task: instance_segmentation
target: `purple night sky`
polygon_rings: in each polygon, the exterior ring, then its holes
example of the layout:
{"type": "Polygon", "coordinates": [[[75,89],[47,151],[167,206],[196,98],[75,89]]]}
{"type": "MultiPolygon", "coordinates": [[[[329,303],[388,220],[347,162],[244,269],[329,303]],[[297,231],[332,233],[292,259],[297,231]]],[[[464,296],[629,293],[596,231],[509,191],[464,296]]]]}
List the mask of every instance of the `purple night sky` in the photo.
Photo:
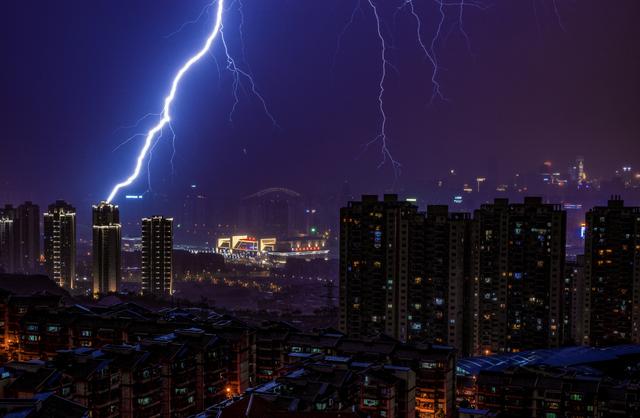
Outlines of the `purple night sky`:
{"type": "MultiPolygon", "coordinates": [[[[430,179],[454,167],[464,175],[510,176],[517,170],[534,169],[547,158],[563,168],[578,155],[583,155],[591,171],[605,175],[624,163],[639,164],[640,105],[640,3],[636,0],[557,0],[559,16],[554,13],[552,0],[493,0],[485,10],[467,8],[464,15],[470,50],[457,26],[457,8],[450,9],[437,50],[441,65],[440,82],[447,100],[430,103],[432,67],[419,50],[413,18],[407,12],[393,13],[401,1],[379,0],[392,65],[385,91],[391,150],[403,166],[399,183],[430,179]]],[[[172,196],[194,182],[213,194],[237,197],[275,184],[309,192],[337,191],[343,179],[377,193],[394,185],[391,166],[377,167],[382,158],[379,146],[363,147],[378,131],[377,85],[380,75],[379,44],[372,12],[365,1],[352,26],[346,31],[332,69],[337,39],[358,0],[244,0],[244,35],[247,63],[280,128],[274,129],[255,98],[243,93],[233,123],[228,122],[233,99],[230,74],[225,72],[219,43],[214,51],[223,72],[209,56],[186,77],[173,109],[177,149],[174,174],[170,167],[171,142],[165,141],[156,149],[151,166],[153,190],[172,196]]],[[[32,199],[43,205],[59,197],[81,206],[101,199],[130,171],[142,137],[114,151],[123,140],[151,125],[143,122],[138,129],[115,130],[133,123],[147,112],[158,112],[174,72],[201,44],[212,24],[211,14],[167,38],[185,22],[196,18],[208,1],[130,0],[68,0],[63,2],[4,0],[1,30],[2,148],[0,155],[0,200],[32,199]]],[[[439,18],[436,2],[415,1],[423,22],[423,36],[430,41],[439,18]]],[[[231,9],[226,18],[225,35],[235,57],[242,60],[237,10],[231,9]]],[[[142,193],[147,189],[146,174],[127,193],[142,193]]]]}

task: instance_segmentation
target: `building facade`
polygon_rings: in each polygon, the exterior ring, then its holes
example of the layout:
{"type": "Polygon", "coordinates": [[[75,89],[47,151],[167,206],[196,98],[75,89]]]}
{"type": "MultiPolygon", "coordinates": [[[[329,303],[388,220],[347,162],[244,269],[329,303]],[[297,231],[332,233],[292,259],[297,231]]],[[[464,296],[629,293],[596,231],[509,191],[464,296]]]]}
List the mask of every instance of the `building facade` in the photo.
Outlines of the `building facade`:
{"type": "Polygon", "coordinates": [[[469,264],[469,250],[471,219],[468,213],[450,213],[447,206],[428,206],[426,217],[424,221],[423,238],[412,242],[412,251],[417,252],[413,259],[420,260],[420,264],[413,264],[410,268],[413,274],[409,281],[408,332],[409,340],[426,341],[454,346],[465,354],[469,352],[470,338],[470,330],[464,327],[469,323],[464,320],[469,314],[465,300],[469,298],[470,287],[469,264]]]}
{"type": "Polygon", "coordinates": [[[376,195],[364,195],[361,201],[349,202],[348,206],[341,209],[340,244],[340,317],[339,326],[341,331],[353,337],[360,337],[379,333],[383,333],[403,341],[408,339],[409,314],[408,309],[409,304],[408,285],[410,281],[415,282],[422,274],[424,263],[423,241],[424,237],[424,216],[418,213],[418,208],[409,202],[399,201],[396,195],[385,195],[381,202],[376,195]]]}
{"type": "Polygon", "coordinates": [[[564,345],[579,345],[582,343],[583,333],[585,300],[584,283],[584,255],[578,255],[575,260],[567,260],[565,266],[564,301],[563,318],[564,345]]]}
{"type": "Polygon", "coordinates": [[[39,206],[28,201],[18,206],[15,223],[15,231],[17,242],[16,252],[17,260],[16,271],[23,273],[34,273],[38,271],[40,255],[40,223],[39,206]]]}
{"type": "Polygon", "coordinates": [[[592,208],[586,216],[585,261],[585,309],[583,329],[583,345],[602,346],[630,343],[640,343],[640,207],[628,207],[618,196],[608,201],[608,206],[592,208]]]}
{"type": "Polygon", "coordinates": [[[160,296],[168,296],[172,294],[173,266],[172,260],[173,240],[173,219],[160,216],[155,216],[142,219],[142,293],[160,296]]]}
{"type": "Polygon", "coordinates": [[[360,202],[352,202],[341,212],[341,261],[340,265],[341,331],[353,336],[364,336],[376,333],[384,333],[402,341],[427,341],[455,346],[463,355],[471,352],[471,302],[473,288],[470,276],[470,249],[471,219],[468,213],[451,213],[446,206],[429,206],[426,215],[410,202],[399,201],[395,195],[386,195],[381,202],[374,196],[364,196],[360,202]]]}
{"type": "Polygon", "coordinates": [[[16,248],[16,239],[15,235],[16,219],[17,214],[15,209],[11,205],[7,205],[3,208],[0,208],[0,271],[7,273],[11,273],[15,271],[16,260],[16,256],[15,252],[16,248]]]}
{"type": "Polygon", "coordinates": [[[47,212],[44,215],[44,244],[45,266],[48,276],[60,286],[69,289],[74,289],[76,270],[76,209],[69,204],[63,201],[57,201],[50,205],[47,212]]]}
{"type": "Polygon", "coordinates": [[[93,292],[95,295],[118,291],[121,277],[121,227],[118,206],[101,201],[100,205],[93,205],[93,292]]]}
{"type": "Polygon", "coordinates": [[[473,340],[475,354],[489,354],[503,352],[516,352],[528,348],[558,347],[562,342],[562,312],[566,230],[566,213],[557,205],[543,203],[541,198],[526,198],[522,204],[509,203],[507,199],[497,199],[491,204],[482,205],[480,209],[475,211],[472,235],[472,268],[474,284],[474,309],[473,340]]]}

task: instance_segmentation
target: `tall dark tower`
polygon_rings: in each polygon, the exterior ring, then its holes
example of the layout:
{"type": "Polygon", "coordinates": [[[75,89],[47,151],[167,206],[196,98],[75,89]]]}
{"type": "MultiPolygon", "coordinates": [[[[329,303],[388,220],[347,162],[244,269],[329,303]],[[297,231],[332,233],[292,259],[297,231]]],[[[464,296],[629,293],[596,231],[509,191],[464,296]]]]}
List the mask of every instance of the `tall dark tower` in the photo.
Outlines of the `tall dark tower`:
{"type": "Polygon", "coordinates": [[[545,204],[541,198],[527,197],[522,204],[509,203],[506,199],[497,199],[491,204],[485,204],[475,211],[472,230],[473,249],[472,272],[475,285],[474,298],[474,351],[478,354],[485,354],[520,351],[526,349],[556,347],[563,342],[563,302],[566,222],[566,214],[559,205],[545,204]]]}
{"type": "Polygon", "coordinates": [[[603,346],[632,343],[636,344],[640,343],[640,304],[639,300],[640,288],[640,207],[625,206],[623,201],[617,196],[608,201],[608,206],[592,208],[586,215],[586,225],[584,280],[585,302],[583,329],[583,344],[595,346],[603,346]]]}
{"type": "Polygon", "coordinates": [[[28,201],[17,207],[17,218],[15,226],[15,231],[17,242],[17,258],[18,264],[16,268],[19,272],[26,273],[33,273],[37,272],[40,255],[40,219],[39,206],[28,201]]]}
{"type": "Polygon", "coordinates": [[[60,200],[49,206],[48,211],[44,215],[44,235],[45,265],[47,273],[51,279],[55,281],[58,285],[67,289],[74,289],[76,270],[76,212],[75,208],[64,201],[60,200]]]}
{"type": "MultiPolygon", "coordinates": [[[[415,276],[407,283],[408,293],[408,334],[410,340],[421,341],[428,341],[440,344],[448,344],[457,348],[460,353],[468,354],[470,350],[470,330],[465,328],[471,305],[465,301],[471,290],[469,272],[469,239],[471,227],[470,213],[450,213],[447,206],[433,205],[428,207],[424,227],[423,249],[424,261],[421,266],[415,262],[411,267],[415,276]]],[[[414,239],[410,245],[415,248],[420,241],[414,239]]]]}
{"type": "Polygon", "coordinates": [[[173,219],[160,216],[153,216],[152,218],[142,218],[142,294],[152,294],[158,296],[167,296],[171,295],[173,290],[172,279],[173,272],[172,267],[173,236],[172,231],[173,219]]]}
{"type": "Polygon", "coordinates": [[[121,270],[121,227],[118,207],[110,203],[103,202],[93,206],[93,294],[95,295],[118,291],[120,286],[121,270]]]}
{"type": "Polygon", "coordinates": [[[339,326],[341,331],[357,338],[374,334],[383,333],[403,341],[409,339],[407,328],[410,320],[408,309],[408,282],[421,278],[424,264],[424,216],[418,212],[418,208],[409,202],[399,201],[396,195],[385,195],[381,202],[376,195],[364,195],[361,201],[349,202],[347,207],[341,208],[340,243],[340,317],[339,326]]]}
{"type": "Polygon", "coordinates": [[[17,242],[15,234],[17,211],[11,205],[7,205],[3,208],[0,208],[0,272],[11,273],[15,272],[16,266],[16,244],[17,242]]]}

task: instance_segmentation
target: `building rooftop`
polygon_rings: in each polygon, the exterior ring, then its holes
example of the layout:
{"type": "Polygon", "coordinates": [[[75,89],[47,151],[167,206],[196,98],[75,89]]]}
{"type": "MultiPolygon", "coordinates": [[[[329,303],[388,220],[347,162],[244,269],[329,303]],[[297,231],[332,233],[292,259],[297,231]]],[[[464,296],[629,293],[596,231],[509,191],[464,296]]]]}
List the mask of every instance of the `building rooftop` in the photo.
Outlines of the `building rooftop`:
{"type": "Polygon", "coordinates": [[[65,290],[58,286],[55,282],[44,275],[31,275],[9,274],[0,274],[0,289],[10,294],[18,296],[43,296],[56,297],[70,299],[70,295],[65,290]]]}
{"type": "Polygon", "coordinates": [[[0,415],[9,418],[50,418],[57,417],[84,418],[89,416],[86,408],[78,404],[63,398],[57,396],[50,392],[39,395],[31,399],[0,399],[0,415]]]}
{"type": "Polygon", "coordinates": [[[640,345],[622,345],[618,346],[600,348],[579,346],[554,349],[533,350],[516,353],[464,358],[458,360],[457,371],[458,376],[475,375],[482,371],[500,371],[510,367],[539,366],[544,366],[560,368],[570,368],[583,371],[591,371],[590,365],[618,360],[622,357],[630,355],[640,355],[640,345]]]}

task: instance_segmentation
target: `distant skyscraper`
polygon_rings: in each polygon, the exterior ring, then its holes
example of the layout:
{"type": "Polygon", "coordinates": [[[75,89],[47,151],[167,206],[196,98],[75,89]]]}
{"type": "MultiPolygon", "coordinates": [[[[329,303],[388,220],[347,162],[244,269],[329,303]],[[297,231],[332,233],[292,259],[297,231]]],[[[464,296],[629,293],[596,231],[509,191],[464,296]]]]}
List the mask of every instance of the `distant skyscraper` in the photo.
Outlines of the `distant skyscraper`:
{"type": "Polygon", "coordinates": [[[585,265],[585,310],[583,330],[583,345],[603,346],[627,343],[640,343],[640,207],[626,207],[620,197],[613,197],[606,207],[595,207],[586,214],[585,265]]]}
{"type": "Polygon", "coordinates": [[[121,274],[121,227],[118,206],[101,201],[100,205],[93,205],[93,294],[105,294],[109,292],[115,292],[119,290],[121,274]]]}
{"type": "Polygon", "coordinates": [[[40,255],[40,219],[39,206],[28,201],[18,206],[17,211],[15,230],[17,245],[16,252],[18,264],[16,266],[16,270],[23,273],[36,273],[38,270],[40,255]]]}
{"type": "Polygon", "coordinates": [[[199,191],[196,185],[192,185],[188,194],[187,194],[183,203],[183,212],[179,224],[179,230],[181,233],[182,239],[186,239],[189,243],[196,242],[204,242],[208,240],[211,229],[211,222],[209,218],[210,213],[209,208],[209,201],[207,197],[199,191]]]}
{"type": "Polygon", "coordinates": [[[304,230],[303,219],[304,209],[302,197],[299,193],[289,189],[277,187],[262,190],[243,199],[240,208],[240,226],[249,232],[265,236],[269,235],[284,238],[293,236],[304,230]]]}
{"type": "Polygon", "coordinates": [[[473,244],[472,269],[475,282],[474,319],[474,350],[478,355],[503,352],[514,352],[532,348],[556,347],[562,343],[562,305],[565,250],[566,214],[559,205],[543,204],[541,198],[525,198],[524,204],[511,204],[505,199],[496,199],[494,203],[482,205],[480,209],[475,211],[473,225],[473,244]]]}
{"type": "Polygon", "coordinates": [[[9,205],[4,208],[0,208],[0,271],[7,273],[12,273],[15,271],[16,259],[16,251],[17,243],[15,234],[16,218],[17,214],[16,209],[9,205]]]}
{"type": "Polygon", "coordinates": [[[55,281],[59,286],[69,289],[73,289],[75,281],[76,259],[76,209],[64,201],[59,200],[49,206],[48,211],[44,215],[44,248],[46,261],[45,265],[47,273],[51,279],[55,281]]]}
{"type": "Polygon", "coordinates": [[[171,295],[172,291],[172,260],[173,238],[172,231],[173,219],[160,216],[154,216],[154,217],[142,219],[142,293],[162,296],[171,295]]]}
{"type": "Polygon", "coordinates": [[[569,173],[570,179],[574,182],[579,186],[584,186],[587,182],[587,174],[585,170],[585,165],[583,156],[578,156],[575,161],[575,162],[569,169],[569,173]]]}

